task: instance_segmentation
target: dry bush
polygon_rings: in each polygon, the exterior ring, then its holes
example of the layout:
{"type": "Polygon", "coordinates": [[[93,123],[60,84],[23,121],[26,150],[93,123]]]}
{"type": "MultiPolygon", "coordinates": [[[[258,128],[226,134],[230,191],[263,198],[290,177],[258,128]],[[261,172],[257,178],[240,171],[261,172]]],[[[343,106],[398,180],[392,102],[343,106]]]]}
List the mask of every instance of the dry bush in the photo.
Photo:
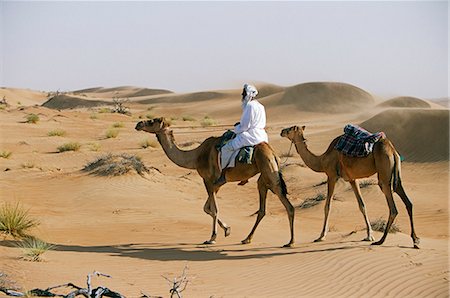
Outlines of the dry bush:
{"type": "Polygon", "coordinates": [[[122,122],[115,122],[117,123],[113,123],[112,127],[115,128],[122,128],[124,127],[124,123],[122,122]]]}
{"type": "Polygon", "coordinates": [[[360,188],[364,188],[374,185],[378,185],[378,184],[377,180],[373,179],[365,179],[359,182],[359,184],[360,188]]]}
{"type": "Polygon", "coordinates": [[[124,105],[129,102],[129,99],[117,98],[113,98],[114,107],[112,110],[112,112],[117,113],[128,115],[130,114],[128,110],[130,108],[124,105]]]}
{"type": "Polygon", "coordinates": [[[326,199],[326,195],[322,193],[317,193],[316,196],[305,199],[299,206],[300,209],[306,209],[314,206],[319,204],[322,201],[326,199]]]}
{"type": "MultiPolygon", "coordinates": [[[[387,225],[387,221],[381,218],[379,218],[375,220],[370,222],[370,224],[372,228],[372,230],[382,232],[386,231],[385,230],[387,225]]],[[[392,223],[392,224],[389,231],[387,232],[392,233],[401,232],[401,230],[399,226],[394,223],[392,223]]]]}
{"type": "Polygon", "coordinates": [[[196,121],[196,119],[194,117],[187,115],[183,116],[182,115],[182,120],[185,121],[196,121]]]}
{"type": "Polygon", "coordinates": [[[64,136],[66,135],[66,131],[65,131],[61,129],[56,129],[51,131],[50,131],[46,134],[49,136],[64,136]]]}
{"type": "Polygon", "coordinates": [[[110,129],[105,133],[105,137],[108,138],[116,138],[118,136],[119,132],[117,129],[110,129]]]}
{"type": "Polygon", "coordinates": [[[0,151],[0,158],[3,158],[8,159],[12,154],[12,152],[8,151],[0,151]]]}
{"type": "Polygon", "coordinates": [[[23,209],[18,202],[14,205],[8,203],[4,203],[0,208],[0,232],[15,237],[27,237],[27,231],[36,226],[40,224],[38,221],[29,217],[28,210],[23,209]]]}
{"type": "Polygon", "coordinates": [[[109,154],[100,157],[84,166],[82,171],[92,173],[90,174],[101,176],[118,176],[126,174],[133,170],[137,172],[141,176],[149,172],[149,168],[147,168],[138,156],[123,153],[124,154],[109,154]]]}
{"type": "Polygon", "coordinates": [[[80,149],[81,145],[80,143],[76,142],[71,142],[64,144],[58,147],[58,152],[74,151],[78,151],[80,149]]]}
{"type": "Polygon", "coordinates": [[[155,140],[144,139],[144,140],[140,142],[140,147],[145,149],[146,148],[150,147],[155,148],[157,148],[159,145],[159,143],[155,140]]]}
{"type": "Polygon", "coordinates": [[[217,121],[213,119],[208,116],[205,116],[204,119],[202,119],[200,123],[202,127],[212,126],[217,124],[217,121]]]}
{"type": "Polygon", "coordinates": [[[38,115],[31,113],[33,114],[28,114],[25,118],[27,123],[31,123],[36,124],[40,119],[38,115]]]}

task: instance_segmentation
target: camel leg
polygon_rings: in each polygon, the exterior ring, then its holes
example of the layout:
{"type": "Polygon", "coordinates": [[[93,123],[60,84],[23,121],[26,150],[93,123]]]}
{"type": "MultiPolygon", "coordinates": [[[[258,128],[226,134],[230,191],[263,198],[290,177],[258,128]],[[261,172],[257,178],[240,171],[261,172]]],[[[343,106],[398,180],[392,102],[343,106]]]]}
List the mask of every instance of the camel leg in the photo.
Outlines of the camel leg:
{"type": "Polygon", "coordinates": [[[278,186],[277,188],[278,192],[274,192],[278,197],[284,206],[287,212],[289,221],[290,231],[290,238],[291,236],[289,243],[286,244],[282,247],[293,247],[295,242],[294,237],[294,225],[295,209],[288,199],[286,195],[283,191],[282,192],[278,186]]]}
{"type": "Polygon", "coordinates": [[[400,180],[396,190],[395,191],[400,197],[404,203],[407,209],[410,220],[411,230],[411,236],[414,244],[414,248],[419,248],[420,240],[416,235],[415,232],[413,220],[413,207],[412,203],[409,199],[405,192],[401,183],[401,181],[400,180]]]}
{"type": "Polygon", "coordinates": [[[204,244],[214,244],[217,236],[217,222],[224,231],[225,233],[225,237],[229,236],[231,231],[231,229],[226,223],[222,222],[218,216],[218,210],[215,198],[215,192],[213,191],[214,187],[211,185],[209,185],[205,180],[204,183],[208,193],[208,198],[204,206],[204,209],[205,213],[209,214],[213,219],[212,230],[212,234],[210,240],[205,241],[204,244]]]}
{"type": "Polygon", "coordinates": [[[324,219],[323,228],[321,234],[314,242],[319,242],[324,240],[328,232],[328,224],[329,220],[330,206],[334,191],[336,182],[337,182],[337,178],[333,177],[328,177],[327,184],[327,197],[324,208],[324,219]]]}
{"type": "Polygon", "coordinates": [[[365,206],[361,193],[359,185],[354,179],[353,181],[349,181],[351,185],[356,197],[358,202],[359,208],[364,218],[366,226],[367,232],[367,237],[362,241],[374,241],[373,233],[368,216],[366,212],[365,206]]]}
{"type": "Polygon", "coordinates": [[[383,244],[385,240],[393,222],[398,213],[393,197],[390,185],[389,183],[384,183],[378,182],[381,184],[379,184],[381,189],[385,195],[389,208],[390,213],[389,214],[388,222],[387,223],[386,228],[382,237],[379,241],[372,243],[372,245],[379,245],[383,244]]]}
{"type": "Polygon", "coordinates": [[[247,237],[243,240],[240,242],[243,244],[247,244],[251,243],[252,238],[255,231],[260,222],[263,218],[265,216],[266,204],[266,200],[268,188],[263,180],[261,175],[258,180],[257,183],[259,194],[259,210],[257,214],[257,218],[255,223],[251,231],[247,237]]]}

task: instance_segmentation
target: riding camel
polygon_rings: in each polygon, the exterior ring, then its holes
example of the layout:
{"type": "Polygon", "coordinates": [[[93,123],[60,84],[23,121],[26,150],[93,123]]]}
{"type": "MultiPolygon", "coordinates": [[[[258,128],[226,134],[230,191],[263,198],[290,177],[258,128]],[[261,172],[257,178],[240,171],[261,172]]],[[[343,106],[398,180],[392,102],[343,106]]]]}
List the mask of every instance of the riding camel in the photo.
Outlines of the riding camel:
{"type": "Polygon", "coordinates": [[[328,177],[327,182],[328,190],[324,209],[325,215],[323,227],[320,237],[315,242],[324,240],[327,234],[331,200],[333,196],[335,185],[338,179],[342,178],[350,183],[357,199],[360,211],[363,215],[367,229],[367,237],[363,240],[368,241],[374,241],[372,229],[368,218],[359,186],[355,179],[368,177],[376,173],[378,177],[378,184],[385,196],[390,210],[389,217],[386,228],[382,237],[379,241],[373,243],[373,245],[381,245],[385,240],[389,230],[398,212],[394,202],[392,190],[398,194],[406,206],[409,215],[411,227],[411,236],[415,247],[417,249],[420,241],[415,233],[413,221],[413,206],[405,192],[402,185],[400,173],[401,169],[400,161],[400,157],[393,145],[387,138],[383,138],[374,144],[373,151],[366,157],[350,157],[343,154],[334,148],[340,137],[336,137],[330,144],[326,152],[318,156],[309,151],[304,134],[305,127],[292,126],[281,131],[281,136],[289,139],[295,146],[298,153],[309,168],[316,172],[324,172],[328,177]]]}
{"type": "MultiPolygon", "coordinates": [[[[135,129],[139,131],[144,131],[156,134],[157,138],[168,158],[178,166],[189,169],[195,169],[203,179],[208,196],[207,200],[204,206],[204,211],[211,216],[213,220],[212,227],[212,234],[210,239],[204,242],[204,244],[214,244],[217,236],[217,222],[225,233],[225,237],[230,235],[231,229],[227,224],[219,219],[218,214],[218,209],[216,201],[216,194],[221,187],[213,185],[221,173],[218,161],[218,151],[215,146],[220,142],[220,137],[209,137],[201,144],[196,148],[191,150],[182,150],[176,145],[172,130],[168,128],[170,124],[163,118],[156,118],[148,121],[141,121],[136,125],[135,129]]],[[[287,198],[287,191],[285,182],[279,170],[278,158],[271,146],[267,143],[263,142],[255,146],[252,164],[245,164],[236,162],[236,166],[225,171],[226,181],[228,182],[241,181],[242,185],[247,180],[259,173],[261,174],[257,182],[260,201],[259,209],[256,221],[250,233],[242,242],[244,245],[250,243],[257,226],[265,215],[267,191],[270,190],[277,195],[286,209],[288,215],[290,228],[290,241],[283,247],[290,247],[294,245],[294,208],[287,198]]]]}

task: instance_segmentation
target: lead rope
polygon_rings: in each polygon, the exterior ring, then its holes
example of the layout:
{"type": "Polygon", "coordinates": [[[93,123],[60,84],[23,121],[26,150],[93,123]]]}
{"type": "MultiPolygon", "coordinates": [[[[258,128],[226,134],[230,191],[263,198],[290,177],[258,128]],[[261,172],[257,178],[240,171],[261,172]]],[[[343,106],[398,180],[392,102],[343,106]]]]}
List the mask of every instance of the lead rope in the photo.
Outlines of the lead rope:
{"type": "Polygon", "coordinates": [[[287,161],[290,156],[290,151],[291,153],[292,146],[294,142],[292,139],[288,153],[285,160],[283,160],[285,161],[281,163],[281,166],[284,166],[285,165],[287,161]]]}

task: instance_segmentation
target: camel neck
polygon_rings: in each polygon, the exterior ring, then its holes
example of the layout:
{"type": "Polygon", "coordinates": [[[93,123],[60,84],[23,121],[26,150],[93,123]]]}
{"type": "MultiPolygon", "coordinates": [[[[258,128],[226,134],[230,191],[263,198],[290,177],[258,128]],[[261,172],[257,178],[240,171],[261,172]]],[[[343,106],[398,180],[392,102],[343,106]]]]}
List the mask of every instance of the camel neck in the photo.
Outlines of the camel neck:
{"type": "Polygon", "coordinates": [[[308,149],[305,140],[298,135],[296,136],[295,136],[293,140],[295,144],[297,152],[301,157],[307,166],[316,172],[324,172],[321,160],[321,157],[314,154],[308,149]]]}
{"type": "Polygon", "coordinates": [[[199,153],[198,154],[199,150],[195,149],[191,150],[182,150],[175,144],[173,135],[172,131],[161,131],[156,134],[157,138],[168,158],[177,165],[184,168],[191,169],[197,169],[196,165],[199,153]]]}

